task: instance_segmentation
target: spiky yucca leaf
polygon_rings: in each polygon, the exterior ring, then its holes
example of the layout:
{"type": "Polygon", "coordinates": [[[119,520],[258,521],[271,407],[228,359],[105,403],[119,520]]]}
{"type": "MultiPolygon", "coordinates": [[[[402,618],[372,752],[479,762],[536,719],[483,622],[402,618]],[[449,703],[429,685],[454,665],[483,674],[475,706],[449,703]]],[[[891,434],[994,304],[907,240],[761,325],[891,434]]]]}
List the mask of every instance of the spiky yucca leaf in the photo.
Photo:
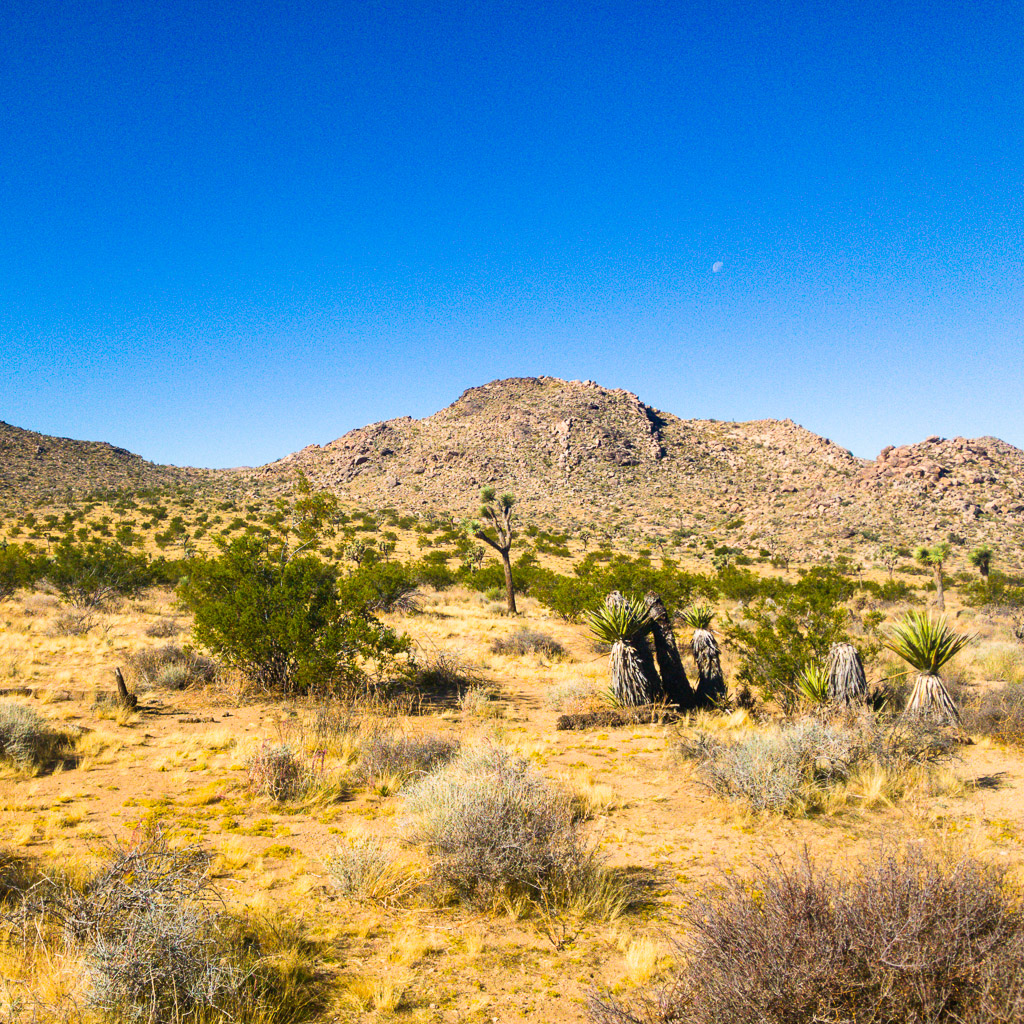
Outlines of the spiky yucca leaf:
{"type": "Polygon", "coordinates": [[[829,679],[828,672],[816,663],[809,663],[804,666],[796,680],[797,688],[802,698],[812,704],[826,704],[829,699],[829,679]]]}
{"type": "Polygon", "coordinates": [[[941,668],[961,650],[976,639],[976,635],[959,633],[947,625],[945,615],[935,620],[923,612],[911,610],[907,612],[903,620],[894,625],[890,634],[884,641],[884,646],[895,653],[924,675],[937,676],[941,668]]]}
{"type": "Polygon", "coordinates": [[[709,630],[715,613],[711,605],[705,601],[691,606],[681,613],[681,621],[687,626],[694,630],[709,630]]]}
{"type": "Polygon", "coordinates": [[[653,627],[646,606],[642,600],[632,597],[626,597],[614,602],[607,602],[595,611],[586,612],[586,618],[592,634],[599,642],[611,644],[621,641],[631,643],[644,636],[653,627]]]}

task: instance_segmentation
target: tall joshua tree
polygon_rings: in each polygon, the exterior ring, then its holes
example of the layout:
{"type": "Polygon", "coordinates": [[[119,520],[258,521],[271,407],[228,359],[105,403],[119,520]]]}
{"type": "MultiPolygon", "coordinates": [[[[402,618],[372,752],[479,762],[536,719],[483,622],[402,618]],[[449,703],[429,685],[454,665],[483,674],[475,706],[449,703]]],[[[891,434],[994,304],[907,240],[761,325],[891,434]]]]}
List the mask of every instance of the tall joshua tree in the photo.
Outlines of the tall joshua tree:
{"type": "Polygon", "coordinates": [[[991,546],[984,544],[971,551],[968,557],[971,564],[977,568],[984,582],[987,584],[990,571],[993,552],[991,546]]]}
{"type": "Polygon", "coordinates": [[[892,631],[884,642],[886,646],[919,672],[906,713],[931,715],[955,722],[959,720],[958,712],[939,675],[941,668],[957,653],[976,638],[972,635],[958,633],[949,627],[944,616],[934,620],[921,611],[909,611],[903,619],[893,627],[892,631]]]}
{"type": "Polygon", "coordinates": [[[714,616],[714,611],[710,605],[705,602],[690,607],[682,615],[682,621],[693,630],[691,649],[698,671],[698,683],[695,700],[698,706],[709,706],[717,703],[727,696],[723,673],[721,668],[719,647],[715,636],[710,627],[714,616]]]}
{"type": "Polygon", "coordinates": [[[667,611],[659,595],[652,590],[645,595],[645,604],[652,627],[651,633],[662,686],[669,701],[683,708],[691,707],[693,700],[693,693],[689,684],[667,611]]]}
{"type": "Polygon", "coordinates": [[[646,637],[653,627],[646,604],[639,599],[626,597],[613,591],[598,610],[586,615],[593,636],[601,642],[611,644],[610,661],[612,692],[616,703],[622,706],[639,706],[651,703],[656,697],[660,688],[646,637]]]}
{"type": "Polygon", "coordinates": [[[488,487],[482,490],[479,514],[481,522],[473,522],[471,531],[475,537],[495,550],[501,556],[505,576],[507,609],[510,614],[517,614],[515,593],[510,556],[510,552],[513,538],[513,510],[516,499],[511,493],[505,493],[497,497],[494,488],[488,487]]]}
{"type": "Polygon", "coordinates": [[[865,699],[867,692],[867,682],[862,661],[856,647],[848,643],[837,643],[832,645],[829,654],[828,679],[828,697],[831,702],[848,704],[865,699]]]}
{"type": "Polygon", "coordinates": [[[921,546],[915,549],[914,556],[916,561],[920,564],[931,568],[936,588],[936,606],[940,613],[945,610],[943,584],[943,564],[950,554],[950,545],[946,543],[941,543],[930,547],[921,546]]]}

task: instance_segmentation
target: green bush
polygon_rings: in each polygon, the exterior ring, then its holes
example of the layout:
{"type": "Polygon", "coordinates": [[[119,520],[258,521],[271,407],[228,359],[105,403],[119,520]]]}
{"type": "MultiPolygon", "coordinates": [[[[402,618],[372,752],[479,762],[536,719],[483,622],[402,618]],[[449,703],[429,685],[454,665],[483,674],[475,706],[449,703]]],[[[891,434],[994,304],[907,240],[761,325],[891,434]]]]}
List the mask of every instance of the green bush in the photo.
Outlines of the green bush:
{"type": "Polygon", "coordinates": [[[852,593],[852,585],[834,572],[813,570],[796,584],[777,589],[775,597],[758,596],[743,611],[741,619],[726,619],[723,633],[741,658],[737,680],[759,690],[764,700],[776,700],[787,710],[792,710],[799,698],[798,678],[805,665],[815,662],[824,664],[832,644],[849,641],[846,630],[849,612],[840,602],[852,593]]]}
{"type": "Polygon", "coordinates": [[[409,649],[409,640],[383,625],[367,610],[363,601],[339,588],[338,570],[310,554],[288,559],[280,548],[270,548],[262,539],[244,535],[225,545],[218,556],[194,559],[178,591],[180,599],[194,614],[194,639],[229,666],[241,671],[252,683],[266,690],[292,694],[321,690],[333,692],[365,685],[371,666],[379,676],[392,667],[395,657],[409,649]]]}
{"type": "Polygon", "coordinates": [[[20,545],[3,543],[0,547],[0,600],[10,597],[19,589],[32,586],[39,579],[42,569],[40,561],[20,545]]]}
{"type": "Polygon", "coordinates": [[[94,607],[113,596],[131,596],[154,582],[153,567],[145,555],[131,553],[119,543],[94,540],[78,544],[66,536],[55,548],[52,556],[45,565],[43,575],[55,588],[65,601],[78,607],[94,607]]]}

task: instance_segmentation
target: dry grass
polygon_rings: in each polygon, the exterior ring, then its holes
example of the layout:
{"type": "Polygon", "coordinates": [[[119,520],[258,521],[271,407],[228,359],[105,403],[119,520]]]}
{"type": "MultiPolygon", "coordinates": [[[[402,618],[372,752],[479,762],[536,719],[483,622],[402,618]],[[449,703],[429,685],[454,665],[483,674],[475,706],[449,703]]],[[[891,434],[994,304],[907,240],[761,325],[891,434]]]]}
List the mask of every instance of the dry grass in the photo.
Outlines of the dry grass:
{"type": "MultiPolygon", "coordinates": [[[[878,831],[895,828],[909,837],[970,833],[987,855],[1018,865],[1023,833],[1016,750],[979,732],[955,771],[979,787],[959,782],[942,765],[904,776],[901,795],[890,773],[856,768],[805,816],[732,813],[667,756],[678,730],[738,743],[772,728],[770,713],[756,721],[746,712],[697,715],[675,726],[649,725],[575,733],[557,732],[549,695],[565,707],[598,707],[607,681],[607,659],[588,653],[582,628],[554,620],[527,597],[514,621],[467,593],[426,594],[417,617],[383,616],[413,635],[418,651],[454,651],[476,687],[499,695],[503,717],[465,714],[457,702],[467,685],[406,707],[259,700],[237,694],[223,677],[212,686],[147,690],[135,715],[103,718],[90,695],[113,690],[111,666],[161,646],[146,630],[157,619],[175,619],[186,634],[189,623],[160,591],[104,612],[102,624],[80,637],[50,637],[44,630],[56,607],[45,595],[20,595],[0,610],[0,672],[48,700],[24,698],[61,727],[80,734],[78,765],[53,776],[11,772],[0,779],[0,806],[8,851],[53,874],[81,859],[83,879],[96,870],[84,859],[112,834],[126,838],[138,824],[159,823],[176,844],[200,843],[212,853],[212,880],[225,902],[227,932],[259,946],[268,989],[279,992],[288,971],[305,1004],[295,1019],[515,1019],[524,1015],[558,1024],[581,1019],[580,995],[596,983],[624,991],[662,979],[673,962],[661,942],[661,924],[719,880],[719,866],[745,878],[750,862],[769,849],[809,849],[826,858],[845,850],[870,863],[878,831]],[[364,743],[375,733],[414,740],[441,735],[471,750],[491,742],[518,752],[532,774],[566,801],[569,821],[597,867],[564,886],[552,875],[542,886],[509,887],[492,899],[481,891],[447,906],[433,868],[442,851],[406,842],[408,786],[432,768],[383,770],[356,787],[364,743]],[[281,803],[247,788],[246,759],[264,745],[284,742],[302,758],[322,758],[323,778],[313,789],[281,803]],[[576,660],[552,660],[542,653],[496,653],[491,648],[522,625],[554,639],[576,660]],[[660,905],[639,899],[632,877],[675,879],[660,905]],[[336,856],[353,880],[339,884],[331,866],[336,856]],[[854,808],[837,823],[821,815],[854,808]]],[[[6,998],[36,992],[53,1019],[76,983],[75,960],[58,944],[44,945],[30,957],[0,944],[6,998]]],[[[972,684],[988,676],[984,657],[965,662],[964,676],[972,684]]],[[[261,1003],[234,1012],[236,1019],[264,1020],[261,1003]]],[[[984,642],[1002,643],[1001,625],[984,642]]]]}

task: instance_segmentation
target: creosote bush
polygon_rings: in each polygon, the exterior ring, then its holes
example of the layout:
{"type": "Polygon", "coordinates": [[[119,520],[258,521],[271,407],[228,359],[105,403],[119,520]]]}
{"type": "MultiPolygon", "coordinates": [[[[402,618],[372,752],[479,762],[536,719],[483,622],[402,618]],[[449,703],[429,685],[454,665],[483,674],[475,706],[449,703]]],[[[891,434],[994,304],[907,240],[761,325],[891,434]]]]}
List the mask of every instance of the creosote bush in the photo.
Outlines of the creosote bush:
{"type": "Polygon", "coordinates": [[[703,730],[681,740],[676,750],[678,756],[693,763],[702,783],[720,796],[745,802],[753,810],[796,815],[824,809],[843,791],[843,796],[856,803],[858,791],[870,791],[872,798],[892,799],[916,783],[925,782],[938,764],[952,757],[955,744],[950,734],[923,720],[878,719],[866,710],[829,721],[813,716],[745,732],[737,739],[721,739],[703,730]]]}
{"type": "Polygon", "coordinates": [[[942,1024],[983,1024],[1024,1020],[1024,912],[1005,870],[966,856],[951,864],[934,859],[917,849],[901,853],[887,851],[856,876],[822,869],[805,859],[790,867],[775,861],[759,866],[749,882],[728,874],[683,909],[685,936],[677,942],[678,964],[671,981],[659,992],[626,1001],[593,998],[589,1018],[596,1024],[812,1024],[827,1021],[872,1024],[885,1021],[942,1024]]]}

